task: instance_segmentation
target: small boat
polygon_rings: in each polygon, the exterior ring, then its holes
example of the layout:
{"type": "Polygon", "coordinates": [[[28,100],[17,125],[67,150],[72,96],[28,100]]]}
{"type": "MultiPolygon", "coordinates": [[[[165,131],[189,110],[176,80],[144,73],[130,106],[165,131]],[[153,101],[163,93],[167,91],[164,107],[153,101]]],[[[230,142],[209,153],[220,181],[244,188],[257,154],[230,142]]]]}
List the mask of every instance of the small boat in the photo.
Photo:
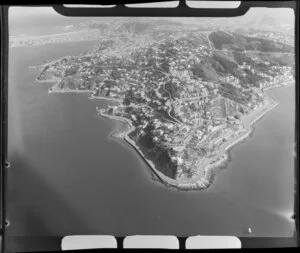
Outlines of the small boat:
{"type": "Polygon", "coordinates": [[[252,232],[251,228],[249,226],[248,230],[248,234],[251,234],[252,232]]]}

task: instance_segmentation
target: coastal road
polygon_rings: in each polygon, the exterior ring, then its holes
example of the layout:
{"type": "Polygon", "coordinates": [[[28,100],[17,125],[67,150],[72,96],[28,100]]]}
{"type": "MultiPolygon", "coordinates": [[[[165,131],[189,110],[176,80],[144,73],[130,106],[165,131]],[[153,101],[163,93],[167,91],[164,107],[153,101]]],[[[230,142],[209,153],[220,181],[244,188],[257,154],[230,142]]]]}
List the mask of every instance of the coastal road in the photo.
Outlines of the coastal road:
{"type": "Polygon", "coordinates": [[[207,95],[205,96],[199,96],[195,97],[181,98],[175,100],[178,101],[185,101],[196,100],[200,100],[202,98],[206,98],[210,96],[207,95]]]}
{"type": "Polygon", "coordinates": [[[210,32],[205,33],[206,35],[207,41],[208,39],[209,48],[210,50],[214,50],[215,49],[212,43],[209,38],[210,32]]]}
{"type": "Polygon", "coordinates": [[[209,184],[209,178],[208,174],[210,166],[217,166],[215,163],[211,165],[212,162],[216,162],[220,163],[224,158],[225,153],[234,145],[249,135],[252,130],[251,128],[252,124],[260,118],[266,113],[278,104],[274,103],[263,108],[243,117],[244,122],[246,126],[245,131],[238,135],[232,140],[221,145],[220,150],[217,156],[210,158],[206,158],[199,161],[201,165],[198,170],[199,175],[197,177],[190,179],[186,179],[176,180],[168,177],[156,169],[153,162],[145,158],[142,152],[138,146],[128,137],[128,133],[132,131],[134,128],[130,120],[122,117],[113,116],[109,115],[104,115],[99,109],[99,112],[102,116],[127,122],[129,126],[129,130],[118,136],[123,137],[142,157],[159,179],[167,185],[170,185],[180,189],[201,189],[206,188],[209,184]]]}

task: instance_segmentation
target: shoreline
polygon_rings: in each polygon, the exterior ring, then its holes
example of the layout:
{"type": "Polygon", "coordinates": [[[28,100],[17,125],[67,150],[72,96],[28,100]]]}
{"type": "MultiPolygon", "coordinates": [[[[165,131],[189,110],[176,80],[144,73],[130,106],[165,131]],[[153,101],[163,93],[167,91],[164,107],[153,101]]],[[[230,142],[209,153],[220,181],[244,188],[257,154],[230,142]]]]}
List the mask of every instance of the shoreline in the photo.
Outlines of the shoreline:
{"type": "Polygon", "coordinates": [[[89,97],[89,99],[97,99],[106,100],[114,102],[123,102],[123,99],[119,98],[108,97],[100,96],[96,96],[94,95],[94,91],[91,92],[93,92],[89,97]]]}
{"type": "Polygon", "coordinates": [[[49,88],[48,91],[48,93],[89,93],[93,91],[90,90],[76,90],[68,89],[56,90],[52,90],[52,88],[49,88]]]}
{"type": "MultiPolygon", "coordinates": [[[[112,138],[113,137],[122,139],[134,149],[141,157],[144,161],[150,168],[152,172],[156,175],[159,181],[169,187],[173,187],[179,190],[203,190],[207,188],[211,185],[214,174],[214,169],[221,167],[229,161],[230,155],[229,153],[231,148],[243,141],[253,133],[254,129],[253,125],[271,110],[279,104],[275,100],[271,99],[270,103],[266,105],[262,108],[253,112],[249,115],[246,115],[246,127],[244,131],[236,138],[224,144],[227,144],[221,149],[225,150],[218,155],[210,160],[213,160],[203,168],[204,174],[195,177],[191,179],[176,180],[166,176],[161,172],[157,170],[154,164],[151,160],[147,159],[140,148],[128,135],[131,132],[136,128],[132,124],[131,120],[118,116],[104,114],[98,107],[96,108],[99,114],[104,117],[125,122],[128,125],[129,129],[121,133],[113,134],[112,138]]],[[[292,85],[282,85],[277,87],[289,87],[292,85]]],[[[103,99],[107,99],[102,97],[94,97],[94,98],[103,99]]]]}
{"type": "Polygon", "coordinates": [[[126,123],[129,128],[129,129],[123,132],[110,135],[115,138],[122,139],[134,149],[140,156],[143,160],[151,169],[161,182],[166,184],[168,186],[168,182],[163,179],[163,174],[157,170],[156,170],[155,166],[152,161],[151,161],[145,157],[141,150],[134,141],[130,139],[131,138],[127,135],[131,132],[135,130],[135,128],[132,124],[132,122],[128,119],[118,116],[109,115],[104,113],[97,107],[96,109],[101,116],[105,118],[116,120],[118,120],[126,123]]]}
{"type": "MultiPolygon", "coordinates": [[[[55,64],[55,63],[60,61],[66,58],[70,58],[75,57],[73,56],[71,55],[66,55],[64,56],[63,56],[57,59],[52,60],[48,62],[37,65],[31,65],[27,67],[30,69],[32,69],[38,71],[42,68],[48,65],[55,64]]],[[[93,55],[90,53],[88,53],[86,54],[81,56],[89,56],[93,55]]],[[[76,57],[79,57],[81,54],[77,55],[74,56],[76,57]]],[[[73,41],[76,42],[85,42],[83,41],[73,41]]],[[[92,40],[85,40],[88,41],[94,41],[92,40]]],[[[70,41],[66,42],[66,43],[70,43],[68,42],[70,41]]]]}
{"type": "Polygon", "coordinates": [[[98,37],[102,35],[101,34],[95,35],[92,37],[86,38],[79,35],[85,35],[90,32],[88,31],[91,30],[96,30],[92,28],[93,29],[81,29],[73,31],[65,31],[61,33],[51,34],[42,35],[24,36],[14,36],[16,37],[10,36],[9,39],[9,48],[16,48],[30,46],[28,47],[42,46],[50,44],[60,44],[72,42],[98,41],[101,37],[98,37]],[[76,37],[71,40],[70,42],[69,37],[70,36],[76,37]],[[32,43],[30,44],[25,44],[27,43],[32,43]]]}
{"type": "Polygon", "coordinates": [[[220,149],[223,149],[218,156],[212,159],[215,160],[212,164],[208,164],[204,169],[204,178],[205,180],[207,175],[208,177],[207,181],[211,179],[209,174],[211,170],[212,170],[216,167],[222,166],[225,163],[229,161],[230,155],[230,150],[238,144],[244,141],[249,137],[250,137],[254,130],[254,126],[253,125],[264,116],[268,112],[277,106],[279,104],[275,101],[272,101],[272,103],[267,105],[260,111],[255,111],[251,113],[258,114],[256,113],[260,114],[258,116],[253,118],[253,115],[247,115],[246,117],[250,118],[249,122],[245,122],[247,123],[245,130],[238,136],[232,140],[222,145],[226,146],[220,149]]]}
{"type": "MultiPolygon", "coordinates": [[[[48,90],[49,95],[51,93],[89,93],[93,92],[93,90],[89,90],[85,89],[81,90],[75,89],[53,89],[53,87],[59,83],[61,79],[52,77],[54,78],[43,80],[38,80],[36,77],[35,80],[36,82],[41,83],[54,83],[48,90]]],[[[34,68],[33,66],[32,68],[34,68]]]]}
{"type": "MultiPolygon", "coordinates": [[[[129,133],[135,130],[135,128],[132,124],[131,120],[118,116],[109,115],[104,113],[97,106],[97,110],[100,115],[105,118],[117,120],[124,122],[128,125],[129,129],[123,132],[111,135],[113,137],[122,139],[133,148],[150,168],[152,172],[156,175],[159,181],[168,187],[174,187],[180,190],[198,190],[207,188],[210,184],[210,175],[207,173],[195,182],[189,182],[196,179],[194,178],[191,180],[185,180],[179,181],[166,176],[161,172],[157,170],[154,163],[150,159],[146,158],[139,146],[128,136],[129,133]]],[[[220,166],[227,161],[227,154],[222,154],[223,159],[219,160],[209,166],[212,169],[220,166]]]]}
{"type": "MultiPolygon", "coordinates": [[[[109,115],[104,113],[96,106],[97,113],[103,117],[124,122],[128,125],[128,129],[120,133],[112,134],[111,137],[122,139],[126,143],[130,145],[140,156],[161,183],[168,187],[173,187],[179,190],[203,190],[209,187],[213,181],[214,173],[214,169],[220,168],[228,162],[230,158],[230,149],[243,141],[253,133],[254,129],[253,125],[267,113],[279,104],[273,99],[269,98],[271,102],[245,116],[243,121],[245,127],[243,131],[235,138],[220,145],[220,153],[212,158],[208,158],[202,166],[197,171],[199,174],[190,179],[184,179],[178,180],[168,177],[158,170],[153,162],[146,157],[136,142],[131,139],[128,134],[135,130],[131,120],[120,116],[109,115]]],[[[99,96],[95,96],[95,90],[51,90],[55,85],[48,89],[48,93],[93,93],[87,98],[92,99],[100,99],[115,102],[122,103],[123,99],[110,97],[99,96]]],[[[266,95],[265,91],[273,88],[282,87],[289,87],[293,85],[294,81],[289,81],[279,85],[277,85],[263,89],[262,90],[266,95]]],[[[60,79],[58,77],[46,80],[35,80],[38,82],[54,82],[58,83],[60,79]]]]}
{"type": "Polygon", "coordinates": [[[284,81],[286,82],[276,84],[276,85],[269,87],[263,88],[262,91],[264,92],[274,88],[284,87],[288,88],[286,87],[290,87],[294,85],[295,85],[295,78],[294,80],[284,81]]]}
{"type": "MultiPolygon", "coordinates": [[[[35,81],[39,83],[55,83],[48,89],[48,93],[92,93],[88,98],[92,100],[93,99],[97,99],[106,100],[114,102],[119,102],[120,104],[123,100],[122,98],[118,98],[99,96],[95,96],[94,93],[96,91],[92,90],[88,90],[68,89],[53,89],[53,87],[59,83],[61,79],[53,77],[51,79],[41,80],[37,80],[39,79],[35,78],[35,81]]],[[[35,70],[41,66],[31,66],[28,68],[35,70]]]]}
{"type": "Polygon", "coordinates": [[[271,110],[277,106],[279,104],[275,101],[273,101],[273,103],[263,111],[261,112],[259,116],[255,117],[247,126],[248,130],[240,137],[232,143],[228,145],[225,149],[227,151],[232,147],[240,142],[244,139],[246,138],[252,133],[253,129],[252,129],[254,124],[258,121],[266,114],[271,110]]]}

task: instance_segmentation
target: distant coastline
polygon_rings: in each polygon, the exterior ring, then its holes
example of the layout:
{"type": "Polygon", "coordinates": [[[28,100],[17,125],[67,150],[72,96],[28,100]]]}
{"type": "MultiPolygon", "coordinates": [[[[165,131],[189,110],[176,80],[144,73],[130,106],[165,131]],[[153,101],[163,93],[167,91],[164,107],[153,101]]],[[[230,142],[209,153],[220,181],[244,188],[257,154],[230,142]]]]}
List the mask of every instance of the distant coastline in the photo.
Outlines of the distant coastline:
{"type": "Polygon", "coordinates": [[[74,31],[64,30],[60,33],[42,35],[30,36],[25,35],[23,36],[10,36],[9,39],[9,48],[24,47],[29,46],[31,47],[36,46],[40,46],[50,44],[54,44],[59,43],[59,44],[71,42],[94,41],[98,41],[101,37],[101,35],[97,30],[93,29],[78,29],[74,31]],[[94,33],[90,33],[91,30],[94,33]]]}

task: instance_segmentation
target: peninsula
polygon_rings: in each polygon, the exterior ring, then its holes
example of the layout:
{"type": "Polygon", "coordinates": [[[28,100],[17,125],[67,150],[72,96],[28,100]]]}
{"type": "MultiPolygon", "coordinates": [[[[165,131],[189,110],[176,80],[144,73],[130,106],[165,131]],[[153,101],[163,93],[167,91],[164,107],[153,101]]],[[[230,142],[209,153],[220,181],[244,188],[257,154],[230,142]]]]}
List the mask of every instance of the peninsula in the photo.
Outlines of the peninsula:
{"type": "Polygon", "coordinates": [[[210,30],[203,30],[193,27],[188,30],[186,26],[166,20],[150,24],[141,20],[128,20],[103,28],[108,30],[105,38],[99,39],[99,43],[85,55],[69,56],[35,67],[40,72],[36,80],[40,82],[49,81],[55,82],[49,93],[58,92],[89,92],[91,99],[104,99],[116,102],[114,106],[109,105],[97,109],[101,117],[124,121],[128,126],[128,130],[116,135],[137,151],[159,180],[168,186],[175,187],[182,190],[194,190],[205,189],[211,184],[215,170],[225,165],[228,160],[228,150],[247,137],[253,130],[253,124],[278,103],[268,96],[263,90],[290,82],[294,84],[294,47],[274,40],[241,34],[236,31],[210,30]]]}

